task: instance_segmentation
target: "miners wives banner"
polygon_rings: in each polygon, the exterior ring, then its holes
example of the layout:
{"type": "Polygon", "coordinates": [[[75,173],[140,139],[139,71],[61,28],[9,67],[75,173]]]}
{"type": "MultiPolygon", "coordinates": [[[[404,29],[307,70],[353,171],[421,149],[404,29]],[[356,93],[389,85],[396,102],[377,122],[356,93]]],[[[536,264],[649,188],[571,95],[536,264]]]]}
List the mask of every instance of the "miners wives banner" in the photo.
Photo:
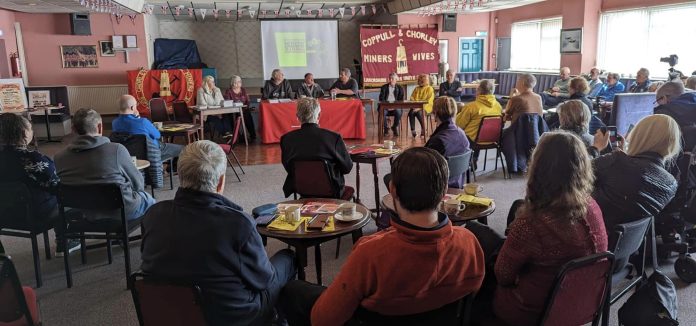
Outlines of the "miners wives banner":
{"type": "Polygon", "coordinates": [[[388,75],[393,72],[397,73],[401,82],[416,81],[418,74],[426,74],[437,73],[439,60],[438,33],[437,28],[406,28],[402,27],[384,28],[373,28],[361,27],[360,35],[363,78],[365,86],[380,86],[387,82],[388,75]]]}

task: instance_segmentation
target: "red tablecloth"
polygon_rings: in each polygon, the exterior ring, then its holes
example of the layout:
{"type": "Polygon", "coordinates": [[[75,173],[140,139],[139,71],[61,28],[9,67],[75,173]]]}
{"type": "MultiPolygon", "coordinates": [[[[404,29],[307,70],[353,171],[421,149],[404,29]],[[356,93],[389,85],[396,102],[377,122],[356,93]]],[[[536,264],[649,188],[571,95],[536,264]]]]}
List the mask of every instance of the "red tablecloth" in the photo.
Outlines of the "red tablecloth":
{"type": "MultiPolygon", "coordinates": [[[[353,99],[355,100],[320,100],[321,111],[319,124],[323,128],[331,130],[340,134],[345,139],[366,139],[366,133],[365,116],[361,100],[353,99]]],[[[270,103],[266,101],[261,101],[259,109],[259,119],[261,139],[264,144],[280,142],[281,136],[290,131],[300,128],[300,124],[296,116],[296,102],[282,103],[270,103]]]]}

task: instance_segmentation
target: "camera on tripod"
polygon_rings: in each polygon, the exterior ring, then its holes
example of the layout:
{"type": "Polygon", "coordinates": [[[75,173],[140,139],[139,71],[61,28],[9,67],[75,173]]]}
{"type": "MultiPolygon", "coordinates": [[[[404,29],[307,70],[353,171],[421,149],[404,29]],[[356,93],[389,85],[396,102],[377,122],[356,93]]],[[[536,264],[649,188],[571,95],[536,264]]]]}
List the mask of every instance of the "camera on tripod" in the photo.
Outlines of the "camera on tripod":
{"type": "Polygon", "coordinates": [[[669,73],[668,75],[670,81],[672,80],[679,79],[683,76],[682,72],[678,71],[679,70],[674,69],[674,67],[678,62],[678,57],[676,54],[672,54],[667,57],[664,57],[660,58],[660,62],[664,62],[669,64],[670,68],[668,69],[669,73]]]}

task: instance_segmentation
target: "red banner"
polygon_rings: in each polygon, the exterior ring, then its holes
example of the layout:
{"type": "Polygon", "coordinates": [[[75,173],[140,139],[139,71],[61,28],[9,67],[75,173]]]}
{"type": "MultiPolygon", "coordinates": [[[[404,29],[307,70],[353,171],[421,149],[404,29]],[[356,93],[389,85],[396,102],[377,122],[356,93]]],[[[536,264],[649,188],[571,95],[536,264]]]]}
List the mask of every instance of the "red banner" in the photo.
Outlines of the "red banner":
{"type": "Polygon", "coordinates": [[[170,107],[173,101],[181,100],[184,101],[190,106],[195,105],[196,96],[198,88],[202,85],[202,69],[181,69],[159,70],[142,70],[127,71],[128,81],[128,88],[129,94],[135,97],[138,103],[138,110],[142,116],[149,116],[148,101],[155,95],[159,96],[165,100],[170,107]]]}
{"type": "Polygon", "coordinates": [[[360,33],[363,79],[366,86],[380,86],[387,82],[388,75],[393,72],[397,73],[400,81],[416,81],[418,74],[426,74],[437,73],[439,60],[438,35],[437,28],[367,28],[361,27],[360,33]]]}

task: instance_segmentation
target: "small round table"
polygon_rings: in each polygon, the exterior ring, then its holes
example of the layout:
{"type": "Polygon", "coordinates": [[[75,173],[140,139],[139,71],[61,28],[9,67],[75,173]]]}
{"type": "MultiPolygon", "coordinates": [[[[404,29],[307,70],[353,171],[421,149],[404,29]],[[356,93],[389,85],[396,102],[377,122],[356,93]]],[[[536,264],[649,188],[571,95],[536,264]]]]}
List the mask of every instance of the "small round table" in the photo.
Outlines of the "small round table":
{"type": "Polygon", "coordinates": [[[146,160],[142,160],[138,159],[136,161],[136,167],[138,170],[142,170],[149,167],[150,166],[150,162],[146,160]]]}
{"type": "MultiPolygon", "coordinates": [[[[374,179],[375,202],[376,206],[375,211],[378,217],[380,214],[379,187],[378,160],[389,159],[390,165],[396,156],[398,156],[402,151],[398,148],[394,148],[399,150],[390,154],[378,154],[373,151],[361,152],[355,154],[351,153],[351,158],[356,166],[356,202],[360,203],[360,164],[370,164],[372,167],[372,171],[374,179]]],[[[366,147],[364,146],[360,146],[353,149],[353,151],[366,147]]],[[[368,146],[374,149],[382,148],[380,147],[376,147],[368,146]]]]}
{"type": "MultiPolygon", "coordinates": [[[[321,259],[320,245],[324,243],[350,233],[354,243],[362,236],[362,229],[370,220],[370,212],[364,205],[356,204],[356,211],[363,214],[363,218],[359,220],[348,222],[344,222],[334,219],[335,231],[330,232],[314,231],[307,231],[302,224],[294,231],[288,231],[268,229],[266,226],[256,226],[257,230],[264,239],[265,244],[265,237],[276,239],[295,248],[298,262],[298,279],[305,280],[305,269],[307,265],[307,249],[313,246],[315,247],[315,261],[318,284],[322,284],[321,259]]],[[[304,204],[308,202],[318,202],[342,204],[349,202],[343,200],[320,198],[306,198],[302,199],[282,202],[278,204],[304,204]]]]}
{"type": "MultiPolygon", "coordinates": [[[[448,215],[453,225],[462,225],[471,220],[477,220],[483,224],[487,224],[487,217],[491,215],[495,210],[495,201],[490,206],[486,207],[475,205],[466,205],[465,209],[456,215],[448,215]]],[[[395,213],[394,209],[392,195],[387,193],[382,199],[382,205],[393,213],[395,213]]],[[[448,194],[457,195],[463,192],[463,189],[452,188],[448,188],[447,192],[448,194]]]]}

